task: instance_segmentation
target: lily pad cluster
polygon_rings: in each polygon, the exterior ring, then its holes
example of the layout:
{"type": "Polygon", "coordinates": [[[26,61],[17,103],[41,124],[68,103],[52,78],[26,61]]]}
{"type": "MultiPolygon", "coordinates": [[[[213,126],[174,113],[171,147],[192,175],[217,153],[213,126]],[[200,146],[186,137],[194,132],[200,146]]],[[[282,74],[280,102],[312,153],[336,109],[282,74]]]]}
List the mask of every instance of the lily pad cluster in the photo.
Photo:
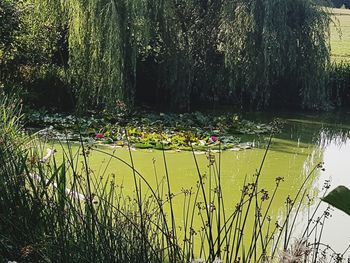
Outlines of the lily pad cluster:
{"type": "Polygon", "coordinates": [[[50,135],[54,138],[76,140],[82,139],[100,143],[124,146],[130,143],[136,148],[149,149],[168,149],[191,150],[192,148],[196,150],[205,150],[209,148],[217,150],[222,150],[229,149],[233,150],[248,149],[252,147],[253,143],[242,142],[242,137],[247,136],[268,134],[272,132],[276,129],[275,125],[263,123],[256,123],[252,121],[242,119],[239,115],[235,114],[216,115],[199,113],[201,112],[178,114],[150,113],[141,113],[130,116],[123,116],[93,115],[82,117],[78,117],[73,115],[55,114],[48,114],[36,112],[27,116],[25,126],[40,129],[40,134],[50,135]]]}

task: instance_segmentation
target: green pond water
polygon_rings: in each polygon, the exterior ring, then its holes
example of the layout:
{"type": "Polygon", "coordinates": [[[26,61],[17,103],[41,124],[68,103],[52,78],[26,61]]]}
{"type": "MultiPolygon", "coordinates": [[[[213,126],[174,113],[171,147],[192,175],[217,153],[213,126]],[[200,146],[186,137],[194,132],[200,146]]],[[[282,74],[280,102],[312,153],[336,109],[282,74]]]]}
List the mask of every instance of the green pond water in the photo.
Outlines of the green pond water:
{"type": "MultiPolygon", "coordinates": [[[[350,187],[350,114],[338,113],[320,115],[294,114],[282,114],[278,116],[265,114],[246,114],[246,118],[263,122],[278,117],[285,121],[282,132],[274,137],[262,169],[259,186],[271,192],[275,188],[275,177],[284,177],[284,182],[281,184],[269,213],[276,218],[283,215],[286,198],[289,194],[293,198],[309,172],[318,162],[323,160],[325,171],[318,170],[312,176],[308,186],[310,195],[315,197],[316,203],[320,194],[325,181],[329,179],[332,189],[340,184],[350,187]]],[[[254,142],[255,148],[238,151],[225,151],[221,153],[215,153],[216,164],[220,164],[220,172],[225,208],[228,213],[233,211],[239,199],[244,181],[252,180],[262,161],[267,143],[267,137],[248,136],[242,139],[254,142]]],[[[180,226],[183,222],[183,189],[195,189],[198,178],[198,174],[192,152],[165,151],[165,155],[170,183],[171,191],[175,196],[173,200],[175,213],[175,219],[180,226]]],[[[123,191],[125,195],[134,195],[135,190],[132,170],[121,162],[97,151],[91,151],[88,158],[89,164],[92,169],[94,177],[106,182],[114,175],[117,185],[123,185],[123,191]]],[[[137,150],[131,152],[135,167],[154,189],[166,174],[162,151],[137,150]]],[[[341,253],[350,243],[350,217],[336,210],[331,211],[332,216],[326,220],[322,241],[341,253]]],[[[206,174],[206,187],[210,187],[210,177],[213,181],[213,172],[208,166],[208,160],[205,154],[199,153],[194,155],[198,162],[201,174],[206,174]]],[[[100,149],[116,156],[130,163],[129,151],[124,148],[114,148],[107,146],[101,146],[100,149]]],[[[295,233],[296,238],[307,220],[306,204],[301,210],[295,233]]],[[[60,159],[63,154],[59,144],[54,145],[58,152],[55,158],[60,159]]],[[[146,185],[142,184],[143,194],[149,195],[146,185]]],[[[74,144],[72,148],[74,153],[80,148],[74,144]]],[[[319,211],[321,213],[326,206],[322,205],[319,211]]],[[[50,147],[49,143],[42,147],[50,147]]]]}

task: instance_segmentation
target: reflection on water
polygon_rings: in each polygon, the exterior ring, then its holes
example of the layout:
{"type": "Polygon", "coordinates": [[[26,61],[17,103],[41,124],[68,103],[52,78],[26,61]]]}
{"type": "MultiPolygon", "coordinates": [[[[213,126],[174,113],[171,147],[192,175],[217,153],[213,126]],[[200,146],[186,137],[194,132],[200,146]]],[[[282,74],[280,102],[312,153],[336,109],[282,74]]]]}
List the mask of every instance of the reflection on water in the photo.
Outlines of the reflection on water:
{"type": "MultiPolygon", "coordinates": [[[[319,147],[323,150],[323,158],[325,171],[321,173],[318,178],[314,183],[314,186],[319,189],[322,187],[324,181],[329,180],[331,186],[329,190],[330,191],[339,185],[343,185],[350,188],[350,132],[347,130],[330,131],[332,130],[322,130],[320,133],[319,147]]],[[[322,239],[323,243],[332,245],[335,250],[339,252],[345,251],[348,247],[350,243],[350,216],[336,209],[332,209],[331,216],[326,222],[322,239]]],[[[326,204],[322,204],[320,211],[325,210],[327,206],[326,204]]]]}
{"type": "MultiPolygon", "coordinates": [[[[315,208],[324,192],[323,188],[326,181],[330,186],[328,192],[340,185],[344,185],[350,188],[350,115],[345,113],[334,114],[312,115],[307,115],[303,114],[298,116],[286,114],[279,117],[286,121],[282,134],[278,135],[278,139],[283,139],[285,142],[272,148],[280,151],[301,154],[306,154],[302,168],[295,165],[288,169],[300,169],[299,173],[305,176],[314,166],[318,161],[323,161],[325,170],[317,173],[310,187],[310,192],[314,197],[314,204],[310,211],[315,208]],[[303,147],[309,150],[300,151],[303,147]]],[[[346,251],[350,244],[350,216],[334,208],[331,208],[331,215],[325,222],[321,242],[330,246],[339,253],[346,251]]],[[[306,204],[302,212],[300,212],[299,225],[296,230],[295,237],[300,237],[300,233],[307,223],[308,217],[307,213],[308,209],[306,204]]],[[[315,220],[327,209],[328,205],[322,202],[315,220]]],[[[272,116],[261,115],[256,118],[259,119],[263,118],[270,120],[272,116]]],[[[348,250],[345,256],[349,257],[350,253],[348,250]]],[[[255,113],[251,118],[256,119],[255,113]]],[[[296,182],[300,185],[300,181],[296,182]]]]}

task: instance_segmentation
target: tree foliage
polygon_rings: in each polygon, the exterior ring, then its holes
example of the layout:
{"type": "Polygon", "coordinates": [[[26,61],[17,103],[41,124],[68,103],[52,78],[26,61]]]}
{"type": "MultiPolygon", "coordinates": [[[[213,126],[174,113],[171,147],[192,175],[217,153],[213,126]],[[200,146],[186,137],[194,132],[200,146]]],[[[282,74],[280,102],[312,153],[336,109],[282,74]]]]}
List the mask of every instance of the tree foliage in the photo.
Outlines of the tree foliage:
{"type": "Polygon", "coordinates": [[[345,7],[346,8],[350,8],[350,2],[347,0],[330,0],[329,2],[329,0],[326,2],[325,0],[326,4],[328,1],[328,5],[329,5],[336,8],[341,8],[345,7]]]}
{"type": "Polygon", "coordinates": [[[318,6],[311,0],[203,0],[72,0],[68,1],[48,0],[31,0],[40,12],[41,22],[50,21],[65,38],[69,57],[66,72],[76,100],[78,107],[84,110],[91,108],[103,108],[114,109],[121,100],[129,106],[145,103],[154,108],[188,110],[199,105],[232,104],[254,108],[287,105],[295,107],[322,108],[328,106],[328,92],[326,88],[327,69],[329,62],[328,34],[329,16],[324,9],[318,6]]]}
{"type": "Polygon", "coordinates": [[[231,70],[231,85],[242,99],[248,98],[249,102],[259,107],[276,102],[298,104],[303,107],[314,108],[325,107],[327,102],[327,93],[325,84],[326,70],[329,60],[328,32],[329,18],[325,10],[309,1],[301,0],[254,0],[250,1],[243,0],[228,4],[222,31],[226,65],[231,70]]]}
{"type": "Polygon", "coordinates": [[[60,61],[58,53],[60,46],[58,42],[61,37],[60,32],[56,27],[54,20],[50,20],[45,11],[36,9],[34,0],[13,1],[15,0],[5,0],[0,2],[0,81],[0,86],[8,93],[14,93],[20,91],[25,100],[30,104],[37,97],[38,87],[43,85],[46,80],[51,79],[51,84],[46,83],[45,86],[51,85],[53,87],[46,87],[47,90],[57,88],[52,81],[59,79],[61,74],[61,70],[56,62],[60,61]]]}

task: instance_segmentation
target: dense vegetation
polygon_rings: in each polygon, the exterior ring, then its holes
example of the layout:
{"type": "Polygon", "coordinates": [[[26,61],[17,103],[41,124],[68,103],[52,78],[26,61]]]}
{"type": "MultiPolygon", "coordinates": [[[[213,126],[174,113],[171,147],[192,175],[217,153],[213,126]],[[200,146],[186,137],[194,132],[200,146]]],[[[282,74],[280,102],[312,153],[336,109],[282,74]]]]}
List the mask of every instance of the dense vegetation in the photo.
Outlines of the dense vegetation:
{"type": "MultiPolygon", "coordinates": [[[[280,130],[280,121],[266,124],[244,120],[240,114],[159,113],[132,114],[131,110],[141,107],[173,111],[189,111],[202,107],[208,109],[224,105],[244,109],[284,108],[322,110],[350,105],[350,65],[345,62],[331,62],[329,42],[330,13],[312,0],[87,0],[1,0],[0,5],[0,262],[195,262],[276,262],[324,262],[328,256],[336,262],[342,262],[347,251],[338,253],[320,242],[325,220],[330,216],[328,207],[321,215],[310,211],[313,204],[308,194],[308,183],[318,171],[324,171],[323,163],[319,163],[303,174],[300,187],[293,189],[289,186],[283,211],[274,217],[272,211],[283,177],[273,178],[273,189],[263,189],[260,180],[273,135],[280,130]],[[252,175],[247,175],[236,199],[224,195],[221,164],[222,150],[243,151],[253,148],[255,143],[241,143],[242,136],[259,135],[259,145],[267,143],[261,162],[252,175]],[[166,154],[167,149],[173,153],[183,150],[192,157],[197,183],[176,194],[170,180],[166,154]],[[139,151],[160,153],[164,171],[157,173],[156,158],[152,159],[156,184],[152,183],[134,167],[133,152],[136,148],[148,149],[139,151]],[[128,167],[133,183],[126,185],[131,194],[124,194],[124,184],[116,184],[116,171],[108,168],[114,162],[128,167]],[[293,236],[303,204],[309,211],[305,228],[293,244],[293,236]],[[104,155],[108,161],[105,169],[95,170],[89,159],[93,152],[104,155]],[[43,152],[43,142],[47,139],[54,139],[62,154],[56,159],[54,149],[43,152]],[[175,219],[174,204],[180,198],[182,220],[175,219]],[[126,147],[127,161],[115,154],[116,148],[126,147]],[[196,156],[203,154],[206,170],[202,170],[196,156]],[[32,126],[34,135],[22,130],[23,123],[32,126]],[[86,116],[61,113],[65,111],[73,111],[86,116]],[[50,114],[40,108],[60,112],[50,114]],[[27,110],[23,121],[22,108],[27,110]],[[105,151],[102,144],[111,144],[105,151]]],[[[333,203],[339,197],[332,192],[328,199],[333,203]]],[[[348,201],[337,206],[348,212],[348,201]]],[[[328,191],[329,185],[327,181],[322,190],[328,191]]]]}
{"type": "Polygon", "coordinates": [[[20,88],[25,100],[36,107],[54,107],[60,110],[77,109],[86,110],[103,108],[109,111],[115,111],[125,105],[131,108],[135,106],[147,106],[158,109],[187,111],[196,108],[227,104],[240,108],[260,109],[270,107],[287,108],[329,109],[334,105],[332,87],[329,83],[330,66],[328,36],[330,17],[326,10],[310,0],[284,1],[199,1],[184,0],[180,1],[160,0],[115,1],[111,0],[77,1],[31,0],[21,1],[5,0],[0,3],[1,23],[0,63],[2,68],[0,79],[3,89],[7,92],[20,88]]]}
{"type": "MultiPolygon", "coordinates": [[[[209,152],[207,158],[208,175],[204,175],[193,153],[193,158],[199,182],[188,189],[182,189],[180,193],[174,193],[168,172],[166,155],[162,151],[165,172],[158,175],[155,168],[156,185],[149,183],[142,174],[135,168],[131,151],[129,160],[124,160],[113,152],[81,142],[76,153],[69,142],[59,150],[63,152],[63,159],[56,159],[52,150],[46,157],[40,150],[40,142],[34,137],[29,137],[23,134],[20,128],[20,111],[16,99],[3,96],[0,100],[0,240],[0,262],[26,262],[30,263],[53,262],[66,263],[103,262],[194,262],[289,262],[292,257],[297,262],[320,262],[331,256],[332,262],[343,262],[345,253],[337,253],[320,242],[325,221],[330,216],[329,209],[319,215],[315,211],[306,215],[300,211],[302,204],[307,203],[310,211],[311,202],[307,198],[307,186],[317,170],[323,170],[322,162],[306,173],[299,188],[285,199],[285,207],[282,219],[280,213],[272,217],[272,205],[276,201],[283,178],[277,177],[271,190],[262,189],[260,179],[269,149],[271,138],[269,140],[260,165],[252,177],[246,177],[236,200],[223,201],[228,199],[222,190],[221,173],[221,156],[209,152]],[[93,170],[88,160],[92,152],[102,152],[109,160],[107,166],[115,162],[128,166],[134,180],[132,196],[125,195],[122,185],[116,184],[116,175],[102,170],[98,171],[93,170]],[[299,212],[302,219],[309,222],[302,231],[298,240],[293,241],[293,233],[298,222],[299,212]],[[183,200],[182,220],[174,220],[174,199],[183,200]]],[[[325,190],[330,187],[326,183],[325,190]]]]}

